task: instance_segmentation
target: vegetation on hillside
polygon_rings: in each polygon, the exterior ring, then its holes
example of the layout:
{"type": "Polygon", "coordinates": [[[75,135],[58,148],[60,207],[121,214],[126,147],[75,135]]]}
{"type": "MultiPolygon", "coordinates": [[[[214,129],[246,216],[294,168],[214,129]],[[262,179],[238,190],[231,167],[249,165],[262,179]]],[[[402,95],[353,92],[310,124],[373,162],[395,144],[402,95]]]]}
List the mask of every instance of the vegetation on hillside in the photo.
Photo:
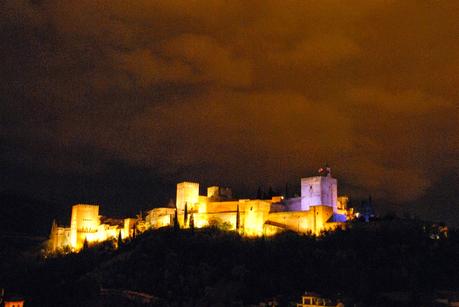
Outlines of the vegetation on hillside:
{"type": "MultiPolygon", "coordinates": [[[[340,296],[364,306],[383,306],[378,294],[385,292],[402,291],[410,293],[410,306],[418,306],[420,298],[436,289],[454,289],[459,283],[459,234],[455,231],[450,231],[447,237],[431,238],[430,229],[418,221],[397,219],[366,224],[355,223],[348,230],[327,233],[320,237],[308,236],[286,233],[270,238],[247,239],[234,233],[214,228],[176,231],[172,227],[148,232],[131,241],[123,242],[118,250],[113,248],[118,242],[108,242],[90,247],[77,254],[58,255],[38,261],[27,259],[9,259],[10,262],[23,261],[0,276],[0,283],[21,291],[29,300],[30,306],[90,306],[105,305],[99,295],[100,289],[125,289],[155,295],[157,306],[243,306],[276,297],[283,307],[294,301],[298,301],[305,290],[319,292],[331,297],[340,296]]],[[[110,301],[110,306],[127,305],[120,299],[110,301]]]]}

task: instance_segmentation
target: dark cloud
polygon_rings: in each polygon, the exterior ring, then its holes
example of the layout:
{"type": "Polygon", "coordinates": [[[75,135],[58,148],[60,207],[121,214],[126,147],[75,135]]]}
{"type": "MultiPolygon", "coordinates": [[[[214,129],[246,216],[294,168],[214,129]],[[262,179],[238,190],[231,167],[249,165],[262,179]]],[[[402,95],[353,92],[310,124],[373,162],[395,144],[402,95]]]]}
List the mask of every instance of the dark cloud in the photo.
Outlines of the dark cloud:
{"type": "MultiPolygon", "coordinates": [[[[372,194],[381,199],[401,204],[421,198],[447,173],[457,174],[458,169],[459,33],[458,3],[454,1],[353,1],[345,4],[340,1],[251,1],[134,1],[5,1],[0,4],[1,76],[0,136],[8,146],[2,147],[2,157],[6,164],[59,173],[90,177],[104,174],[112,161],[123,161],[124,165],[153,170],[158,180],[192,178],[208,183],[230,184],[246,193],[262,183],[280,186],[310,174],[325,161],[329,161],[344,184],[344,190],[358,196],[372,194]]],[[[95,193],[107,194],[102,185],[95,193]]]]}

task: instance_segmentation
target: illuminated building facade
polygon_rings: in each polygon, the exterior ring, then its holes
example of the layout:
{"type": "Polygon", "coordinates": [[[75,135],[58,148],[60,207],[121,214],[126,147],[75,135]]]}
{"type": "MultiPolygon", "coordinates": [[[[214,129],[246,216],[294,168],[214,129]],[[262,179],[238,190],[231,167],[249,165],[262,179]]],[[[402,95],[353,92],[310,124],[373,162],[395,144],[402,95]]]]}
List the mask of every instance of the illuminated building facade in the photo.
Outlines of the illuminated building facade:
{"type": "Polygon", "coordinates": [[[99,215],[99,205],[81,204],[72,205],[71,223],[70,227],[66,227],[58,226],[54,220],[51,230],[50,239],[48,244],[49,250],[53,252],[65,249],[76,251],[81,249],[84,245],[86,240],[88,244],[97,242],[101,242],[112,239],[115,240],[120,236],[124,239],[132,236],[136,225],[137,219],[132,218],[118,219],[105,218],[99,215]]]}
{"type": "MultiPolygon", "coordinates": [[[[281,196],[275,196],[268,200],[256,199],[232,199],[231,189],[214,186],[207,188],[207,196],[199,195],[200,188],[198,183],[190,182],[184,182],[177,184],[176,206],[179,224],[183,228],[190,228],[190,218],[192,214],[194,227],[198,228],[215,225],[219,225],[228,230],[236,230],[247,236],[253,236],[272,235],[287,230],[303,233],[309,233],[318,234],[322,231],[335,229],[341,226],[352,216],[352,212],[348,207],[348,197],[344,196],[338,197],[337,180],[331,176],[330,168],[327,168],[327,172],[318,176],[310,177],[301,179],[301,197],[286,199],[281,196]]],[[[147,223],[151,228],[155,228],[172,225],[175,212],[175,208],[156,208],[148,212],[147,223]]]]}
{"type": "Polygon", "coordinates": [[[317,176],[306,178],[301,178],[301,210],[305,211],[309,210],[311,206],[326,205],[333,208],[333,212],[337,214],[337,180],[328,175],[326,176],[317,176]]]}
{"type": "Polygon", "coordinates": [[[151,209],[143,220],[142,216],[135,219],[129,218],[122,220],[107,219],[99,216],[99,205],[76,204],[72,208],[71,224],[69,228],[61,227],[53,223],[50,240],[50,250],[54,251],[67,247],[73,250],[80,250],[86,243],[100,242],[109,239],[126,238],[131,237],[137,232],[174,225],[175,215],[181,228],[216,226],[224,229],[237,231],[241,234],[247,236],[270,236],[287,230],[302,233],[311,233],[316,235],[325,230],[333,230],[341,226],[353,215],[348,206],[348,198],[344,196],[338,198],[337,187],[337,181],[329,171],[324,175],[301,179],[301,196],[287,199],[281,196],[275,196],[268,200],[260,199],[233,199],[231,189],[214,186],[207,188],[207,195],[199,195],[200,188],[199,183],[191,182],[182,182],[177,184],[175,208],[165,207],[151,209]]]}

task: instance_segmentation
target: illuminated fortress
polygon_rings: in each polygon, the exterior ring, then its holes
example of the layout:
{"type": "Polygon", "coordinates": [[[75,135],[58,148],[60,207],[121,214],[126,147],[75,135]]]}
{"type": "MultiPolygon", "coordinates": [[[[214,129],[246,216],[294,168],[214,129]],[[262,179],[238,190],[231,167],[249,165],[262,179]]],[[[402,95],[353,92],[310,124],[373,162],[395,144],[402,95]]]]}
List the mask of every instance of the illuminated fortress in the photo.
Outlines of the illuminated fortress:
{"type": "Polygon", "coordinates": [[[342,226],[352,216],[352,211],[348,207],[348,197],[344,196],[338,197],[337,190],[337,180],[331,176],[330,168],[326,168],[320,175],[301,179],[301,196],[287,199],[281,196],[275,196],[268,200],[262,199],[233,199],[231,189],[214,186],[207,188],[207,196],[199,195],[199,183],[191,182],[182,182],[177,184],[175,208],[167,207],[151,209],[145,218],[110,219],[99,216],[99,205],[78,204],[73,206],[70,227],[60,227],[53,222],[50,239],[50,250],[55,251],[63,249],[78,250],[84,246],[85,242],[90,243],[129,238],[146,230],[172,226],[176,223],[182,228],[200,228],[210,226],[217,226],[227,230],[237,231],[243,236],[270,236],[287,230],[302,233],[311,233],[316,235],[325,230],[332,230],[342,226]]]}

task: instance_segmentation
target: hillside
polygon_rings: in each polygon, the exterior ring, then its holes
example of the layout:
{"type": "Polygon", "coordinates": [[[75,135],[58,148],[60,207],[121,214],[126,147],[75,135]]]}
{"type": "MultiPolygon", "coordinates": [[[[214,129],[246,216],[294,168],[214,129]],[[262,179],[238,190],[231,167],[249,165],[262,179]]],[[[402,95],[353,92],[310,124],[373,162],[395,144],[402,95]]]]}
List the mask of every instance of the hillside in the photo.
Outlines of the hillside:
{"type": "Polygon", "coordinates": [[[32,306],[129,306],[124,301],[99,297],[100,289],[129,290],[153,295],[157,306],[246,306],[250,303],[257,303],[275,296],[284,307],[290,302],[297,301],[304,290],[317,291],[331,297],[339,294],[346,300],[361,303],[357,306],[384,306],[378,295],[383,292],[402,291],[410,293],[412,298],[408,306],[437,289],[448,289],[459,283],[459,233],[450,231],[448,239],[432,240],[421,223],[414,221],[394,220],[365,225],[355,224],[352,229],[333,233],[317,238],[287,233],[272,238],[244,239],[235,234],[213,229],[174,232],[171,228],[149,232],[123,244],[120,249],[114,250],[109,242],[86,249],[80,253],[50,258],[39,264],[33,264],[0,277],[0,283],[12,280],[17,282],[11,288],[22,290],[32,306]],[[20,277],[27,271],[27,277],[20,277]]]}

